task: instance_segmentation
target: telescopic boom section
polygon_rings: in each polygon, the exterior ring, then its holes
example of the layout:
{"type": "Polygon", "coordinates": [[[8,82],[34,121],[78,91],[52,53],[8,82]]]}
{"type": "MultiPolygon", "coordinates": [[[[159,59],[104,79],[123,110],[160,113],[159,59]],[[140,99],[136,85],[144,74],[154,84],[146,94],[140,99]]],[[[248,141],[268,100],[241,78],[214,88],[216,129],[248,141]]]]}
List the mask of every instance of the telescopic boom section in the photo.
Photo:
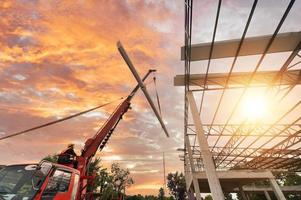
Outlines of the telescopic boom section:
{"type": "Polygon", "coordinates": [[[109,137],[111,134],[112,129],[114,128],[119,121],[123,115],[128,109],[130,105],[130,101],[127,99],[125,99],[117,108],[114,112],[105,123],[101,128],[96,134],[93,138],[89,138],[85,143],[85,145],[84,149],[82,153],[82,156],[86,158],[90,158],[90,157],[94,156],[102,142],[107,138],[105,137],[109,137]]]}

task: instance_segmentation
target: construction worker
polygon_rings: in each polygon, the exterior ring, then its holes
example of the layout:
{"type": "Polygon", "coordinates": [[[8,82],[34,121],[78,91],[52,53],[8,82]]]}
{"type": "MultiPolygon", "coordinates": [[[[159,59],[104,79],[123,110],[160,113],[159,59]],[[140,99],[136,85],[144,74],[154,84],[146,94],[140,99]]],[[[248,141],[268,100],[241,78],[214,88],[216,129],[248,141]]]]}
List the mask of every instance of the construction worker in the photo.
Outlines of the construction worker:
{"type": "Polygon", "coordinates": [[[76,157],[77,156],[74,150],[74,144],[68,144],[67,149],[62,152],[61,154],[65,154],[76,157]]]}
{"type": "Polygon", "coordinates": [[[76,159],[77,155],[74,150],[74,144],[68,144],[67,149],[61,152],[58,156],[58,163],[61,164],[71,164],[73,163],[74,168],[77,168],[77,165],[78,163],[76,159]]]}

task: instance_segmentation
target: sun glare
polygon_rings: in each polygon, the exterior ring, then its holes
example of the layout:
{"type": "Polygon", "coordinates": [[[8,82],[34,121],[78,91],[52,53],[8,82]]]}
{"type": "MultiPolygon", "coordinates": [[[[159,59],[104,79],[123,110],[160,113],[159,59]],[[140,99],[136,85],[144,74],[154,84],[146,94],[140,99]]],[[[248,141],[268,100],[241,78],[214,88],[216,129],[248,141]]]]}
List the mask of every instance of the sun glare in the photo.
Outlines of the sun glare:
{"type": "Polygon", "coordinates": [[[266,115],[268,106],[266,98],[262,95],[253,95],[246,97],[242,104],[242,109],[244,116],[250,120],[259,120],[263,119],[266,115]]]}

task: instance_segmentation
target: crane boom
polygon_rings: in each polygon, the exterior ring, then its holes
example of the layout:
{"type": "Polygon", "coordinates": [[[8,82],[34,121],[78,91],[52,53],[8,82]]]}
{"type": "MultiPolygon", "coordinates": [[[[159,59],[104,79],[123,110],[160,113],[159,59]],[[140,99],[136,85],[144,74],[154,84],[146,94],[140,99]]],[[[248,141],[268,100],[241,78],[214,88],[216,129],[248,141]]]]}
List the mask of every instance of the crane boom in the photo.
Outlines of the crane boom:
{"type": "MultiPolygon", "coordinates": [[[[77,169],[79,170],[81,175],[79,184],[79,188],[80,194],[78,195],[78,199],[83,199],[82,197],[87,195],[86,189],[88,184],[89,175],[88,171],[89,167],[88,167],[91,159],[96,153],[98,149],[102,150],[106,144],[114,130],[123,116],[127,111],[130,107],[131,101],[134,96],[140,87],[138,83],[137,85],[126,98],[122,101],[111,115],[99,130],[93,137],[86,140],[84,148],[81,155],[76,158],[78,165],[77,169]]],[[[146,80],[149,75],[157,70],[149,70],[145,76],[143,77],[142,81],[146,80]]]]}

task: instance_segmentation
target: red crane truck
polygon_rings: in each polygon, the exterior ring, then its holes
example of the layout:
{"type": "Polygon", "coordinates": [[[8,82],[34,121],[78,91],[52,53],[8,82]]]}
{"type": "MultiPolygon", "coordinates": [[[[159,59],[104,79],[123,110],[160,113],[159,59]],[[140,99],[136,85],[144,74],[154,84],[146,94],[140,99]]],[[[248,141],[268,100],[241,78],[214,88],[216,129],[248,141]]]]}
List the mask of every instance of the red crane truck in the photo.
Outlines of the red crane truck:
{"type": "MultiPolygon", "coordinates": [[[[77,168],[73,168],[73,163],[62,165],[44,161],[38,164],[14,165],[4,167],[0,172],[0,200],[28,200],[32,199],[37,200],[72,200],[93,199],[93,194],[86,191],[89,184],[93,184],[93,178],[88,171],[90,161],[97,151],[98,149],[102,150],[106,144],[118,123],[130,107],[131,100],[139,88],[138,84],[127,98],[122,101],[93,138],[87,139],[83,149],[81,155],[74,158],[77,162],[77,168]]],[[[150,70],[143,79],[144,80],[155,70],[150,70]]]]}
{"type": "Polygon", "coordinates": [[[108,141],[114,130],[119,122],[130,107],[131,101],[139,88],[141,88],[157,117],[161,125],[167,136],[168,136],[166,128],[146,90],[142,82],[155,70],[149,70],[142,80],[140,78],[134,67],[119,41],[117,45],[120,53],[135,77],[138,83],[128,97],[122,101],[96,134],[91,138],[87,139],[83,149],[81,155],[74,158],[77,164],[75,168],[73,163],[67,164],[59,164],[43,161],[38,164],[28,164],[5,166],[0,172],[0,200],[82,200],[93,199],[93,194],[87,191],[87,186],[93,184],[94,177],[93,172],[89,173],[89,164],[98,149],[102,150],[108,141]]]}

